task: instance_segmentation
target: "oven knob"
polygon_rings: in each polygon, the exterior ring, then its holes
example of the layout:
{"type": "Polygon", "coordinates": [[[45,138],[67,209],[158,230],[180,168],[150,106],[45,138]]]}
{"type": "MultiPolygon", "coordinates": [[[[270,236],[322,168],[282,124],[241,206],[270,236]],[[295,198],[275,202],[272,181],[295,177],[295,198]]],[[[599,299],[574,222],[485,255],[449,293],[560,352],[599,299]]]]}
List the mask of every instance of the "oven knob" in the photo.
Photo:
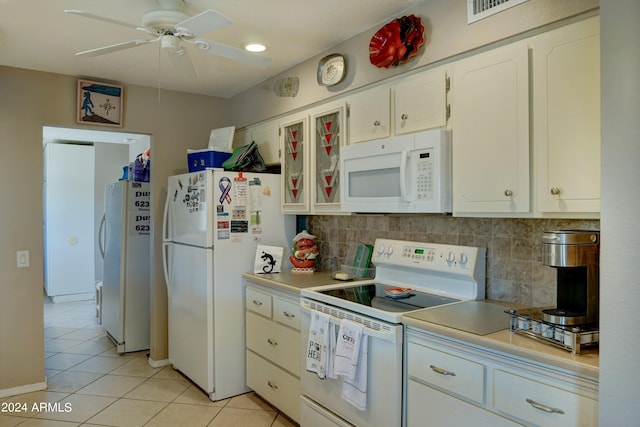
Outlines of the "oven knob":
{"type": "Polygon", "coordinates": [[[461,265],[465,265],[468,261],[468,255],[464,252],[460,253],[459,262],[461,265]]]}
{"type": "Polygon", "coordinates": [[[387,250],[387,256],[391,256],[392,255],[394,251],[393,250],[393,246],[391,245],[390,244],[387,250]]]}
{"type": "Polygon", "coordinates": [[[385,251],[383,245],[380,245],[379,247],[378,245],[377,252],[379,255],[383,255],[385,251]]]}
{"type": "Polygon", "coordinates": [[[448,264],[451,264],[455,262],[455,254],[451,251],[450,251],[447,256],[446,260],[448,264]]]}

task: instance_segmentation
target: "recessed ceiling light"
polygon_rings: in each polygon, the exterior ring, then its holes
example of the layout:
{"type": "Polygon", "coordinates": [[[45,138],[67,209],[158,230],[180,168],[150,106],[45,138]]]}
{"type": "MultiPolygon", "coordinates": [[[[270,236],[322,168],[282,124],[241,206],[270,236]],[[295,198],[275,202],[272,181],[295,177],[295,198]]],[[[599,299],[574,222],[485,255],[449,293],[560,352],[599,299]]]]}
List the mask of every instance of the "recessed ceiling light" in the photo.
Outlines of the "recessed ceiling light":
{"type": "Polygon", "coordinates": [[[266,48],[264,45],[257,43],[249,43],[244,46],[245,50],[252,52],[262,52],[266,50],[266,48]]]}

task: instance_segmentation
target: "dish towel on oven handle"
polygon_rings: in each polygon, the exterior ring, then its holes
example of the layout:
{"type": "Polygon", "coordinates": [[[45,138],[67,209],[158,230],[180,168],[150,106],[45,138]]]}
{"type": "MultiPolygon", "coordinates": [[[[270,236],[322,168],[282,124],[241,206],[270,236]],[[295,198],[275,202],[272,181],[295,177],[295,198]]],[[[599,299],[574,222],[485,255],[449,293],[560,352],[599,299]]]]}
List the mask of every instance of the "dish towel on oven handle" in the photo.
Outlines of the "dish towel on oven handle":
{"type": "Polygon", "coordinates": [[[367,335],[363,333],[363,327],[357,323],[347,320],[341,320],[335,349],[334,370],[333,374],[343,376],[343,387],[341,397],[353,405],[360,410],[366,410],[367,390],[367,374],[368,342],[367,335]]]}
{"type": "Polygon", "coordinates": [[[314,372],[323,380],[326,376],[326,372],[328,367],[329,351],[328,347],[329,343],[330,319],[329,315],[316,310],[311,310],[311,318],[309,330],[309,338],[307,347],[306,364],[307,371],[314,372]]]}
{"type": "Polygon", "coordinates": [[[362,411],[366,410],[367,400],[367,374],[368,352],[368,338],[366,334],[362,334],[360,345],[359,358],[354,379],[350,380],[346,378],[343,379],[343,387],[341,397],[350,403],[358,409],[362,411]]]}

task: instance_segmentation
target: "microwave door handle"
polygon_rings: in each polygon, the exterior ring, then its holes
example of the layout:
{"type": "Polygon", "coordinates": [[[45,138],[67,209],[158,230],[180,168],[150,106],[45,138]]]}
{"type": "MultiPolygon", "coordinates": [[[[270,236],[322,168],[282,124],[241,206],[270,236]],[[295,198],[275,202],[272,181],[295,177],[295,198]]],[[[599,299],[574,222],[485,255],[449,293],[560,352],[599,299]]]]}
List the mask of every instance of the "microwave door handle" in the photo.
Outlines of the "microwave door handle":
{"type": "Polygon", "coordinates": [[[400,171],[400,190],[401,200],[403,201],[410,202],[409,197],[407,191],[407,183],[408,179],[407,174],[407,168],[409,157],[409,150],[403,150],[401,154],[400,171]]]}

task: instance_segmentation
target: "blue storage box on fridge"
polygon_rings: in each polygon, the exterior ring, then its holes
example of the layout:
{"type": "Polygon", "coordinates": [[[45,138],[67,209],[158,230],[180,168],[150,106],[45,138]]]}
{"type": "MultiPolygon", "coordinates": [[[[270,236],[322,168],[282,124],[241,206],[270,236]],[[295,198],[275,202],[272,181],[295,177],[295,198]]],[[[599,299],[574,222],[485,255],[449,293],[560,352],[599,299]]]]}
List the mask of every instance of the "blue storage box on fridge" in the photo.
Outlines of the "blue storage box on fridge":
{"type": "Polygon", "coordinates": [[[202,150],[188,150],[188,156],[189,172],[193,172],[203,170],[206,168],[221,168],[223,163],[230,157],[232,153],[213,150],[211,149],[204,149],[202,150]]]}
{"type": "Polygon", "coordinates": [[[222,168],[222,164],[233,154],[232,146],[235,129],[235,125],[230,127],[220,128],[211,130],[209,139],[208,148],[197,150],[188,149],[188,162],[189,172],[193,172],[203,170],[206,168],[222,168]]]}

